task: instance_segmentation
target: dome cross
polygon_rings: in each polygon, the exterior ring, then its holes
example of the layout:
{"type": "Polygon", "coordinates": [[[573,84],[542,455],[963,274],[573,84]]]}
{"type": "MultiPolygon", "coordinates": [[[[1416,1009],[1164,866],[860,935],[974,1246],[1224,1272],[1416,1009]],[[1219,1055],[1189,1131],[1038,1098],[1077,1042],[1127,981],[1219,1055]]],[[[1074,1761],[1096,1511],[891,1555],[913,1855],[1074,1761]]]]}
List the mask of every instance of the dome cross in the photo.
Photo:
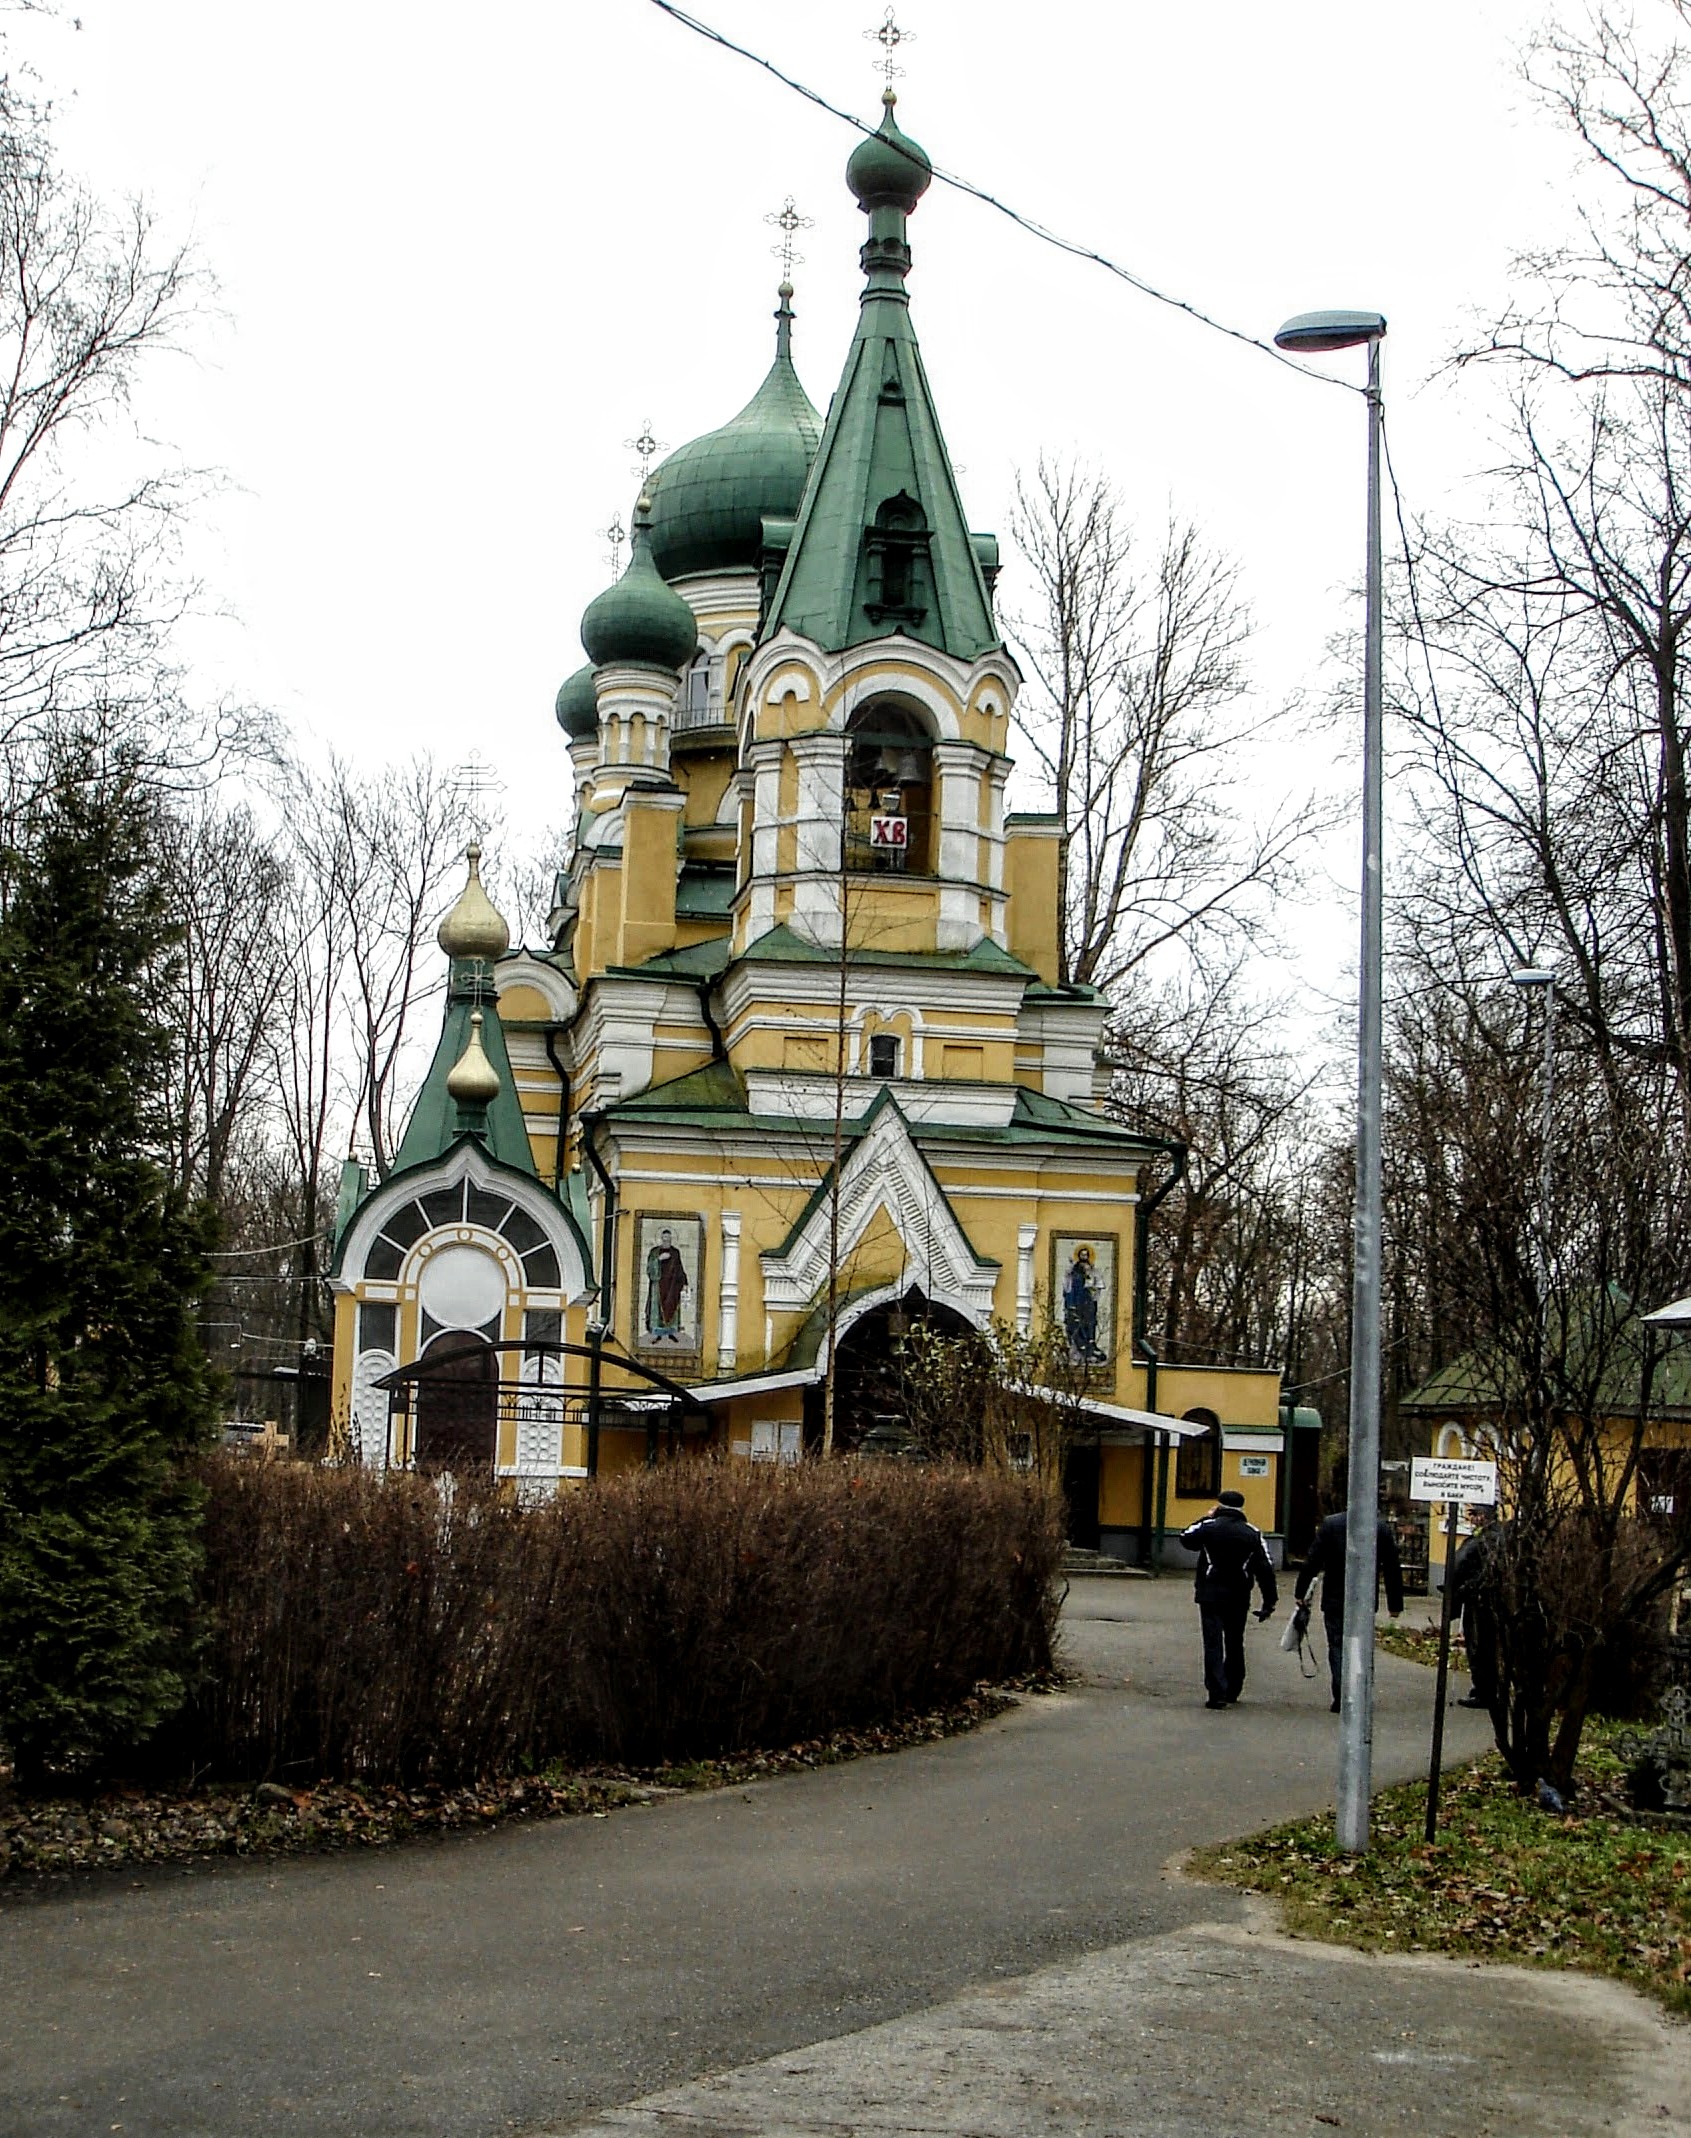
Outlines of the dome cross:
{"type": "Polygon", "coordinates": [[[639,459],[638,471],[643,491],[647,485],[652,461],[667,450],[667,444],[655,436],[649,416],[643,422],[641,430],[635,438],[625,441],[625,448],[637,454],[639,459]]]}
{"type": "Polygon", "coordinates": [[[904,70],[895,63],[894,55],[898,47],[905,42],[915,41],[915,34],[896,24],[894,7],[888,4],[883,22],[877,27],[863,32],[865,38],[880,43],[883,55],[873,62],[876,70],[882,73],[888,90],[895,78],[902,76],[904,70]]]}
{"type": "Polygon", "coordinates": [[[814,227],[814,219],[797,213],[794,197],[788,194],[780,211],[767,214],[764,219],[769,224],[778,227],[782,233],[781,241],[771,248],[771,254],[782,262],[783,281],[790,283],[794,266],[803,263],[804,256],[795,251],[795,232],[814,227]]]}

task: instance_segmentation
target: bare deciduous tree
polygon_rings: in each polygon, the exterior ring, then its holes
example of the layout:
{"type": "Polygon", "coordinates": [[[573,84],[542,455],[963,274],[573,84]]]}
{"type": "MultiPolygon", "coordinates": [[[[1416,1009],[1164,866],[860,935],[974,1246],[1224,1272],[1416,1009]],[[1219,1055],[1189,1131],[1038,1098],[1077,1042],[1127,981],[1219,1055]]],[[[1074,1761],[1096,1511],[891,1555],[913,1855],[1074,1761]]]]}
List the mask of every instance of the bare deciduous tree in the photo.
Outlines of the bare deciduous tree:
{"type": "Polygon", "coordinates": [[[1172,520],[1153,559],[1144,559],[1110,482],[1097,472],[1044,460],[1018,490],[1012,531],[1032,575],[1035,599],[1015,630],[1032,682],[1017,704],[1019,721],[1051,803],[1067,831],[1061,865],[1062,979],[1110,990],[1173,943],[1199,955],[1252,936],[1289,858],[1313,826],[1313,811],[1297,806],[1259,818],[1245,808],[1240,760],[1248,731],[1260,728],[1260,714],[1244,710],[1249,613],[1234,564],[1208,547],[1192,525],[1172,520]]]}

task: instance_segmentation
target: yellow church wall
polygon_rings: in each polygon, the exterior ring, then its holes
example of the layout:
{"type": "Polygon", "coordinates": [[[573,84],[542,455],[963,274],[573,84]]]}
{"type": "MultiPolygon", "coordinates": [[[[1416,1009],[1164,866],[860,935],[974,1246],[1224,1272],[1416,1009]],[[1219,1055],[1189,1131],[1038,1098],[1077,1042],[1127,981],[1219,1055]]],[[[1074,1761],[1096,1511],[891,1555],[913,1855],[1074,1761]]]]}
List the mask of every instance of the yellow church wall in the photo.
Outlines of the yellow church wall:
{"type": "Polygon", "coordinates": [[[1278,1373],[1263,1369],[1162,1365],[1158,1378],[1158,1409],[1177,1418],[1200,1408],[1213,1413],[1225,1426],[1253,1426],[1269,1430],[1279,1428],[1280,1384],[1278,1373]]]}
{"type": "Polygon", "coordinates": [[[1016,831],[1013,821],[1007,830],[1005,849],[1005,884],[1008,895],[1007,928],[1010,952],[1033,969],[1048,986],[1057,986],[1060,976],[1059,945],[1059,839],[1042,833],[1016,831]]]}
{"type": "MultiPolygon", "coordinates": [[[[718,812],[729,785],[735,776],[736,766],[732,752],[724,751],[691,755],[674,769],[677,781],[684,786],[687,798],[684,820],[689,830],[715,828],[718,812]]],[[[732,845],[732,828],[723,826],[732,845]]]]}
{"type": "Polygon", "coordinates": [[[673,947],[675,929],[676,863],[676,819],[671,809],[642,807],[631,799],[626,812],[621,876],[623,909],[621,939],[611,962],[634,965],[673,947]]]}
{"type": "Polygon", "coordinates": [[[1099,1521],[1105,1528],[1127,1528],[1136,1526],[1142,1521],[1145,1451],[1142,1445],[1105,1445],[1100,1451],[1099,1521]]]}
{"type": "Polygon", "coordinates": [[[545,1024],[552,1020],[551,1007],[538,989],[527,983],[504,983],[498,988],[497,1005],[501,1020],[508,1026],[526,1023],[545,1024]]]}
{"type": "MultiPolygon", "coordinates": [[[[1461,1420],[1441,1420],[1429,1430],[1426,1451],[1433,1456],[1467,1460],[1496,1460],[1496,1449],[1486,1422],[1469,1414],[1461,1420]]],[[[1603,1422],[1600,1442],[1605,1476],[1617,1479],[1632,1437],[1633,1420],[1616,1416],[1603,1422]]],[[[1651,1450],[1691,1451],[1691,1419],[1661,1419],[1646,1422],[1644,1448],[1651,1450]]],[[[1445,1564],[1448,1503],[1427,1503],[1429,1555],[1430,1564],[1442,1570],[1445,1564]]],[[[1641,1513],[1641,1487],[1635,1478],[1630,1495],[1631,1511],[1641,1513]]],[[[1468,1533],[1468,1526],[1459,1519],[1458,1549],[1468,1533]]],[[[1506,1487],[1506,1477],[1500,1477],[1500,1486],[1506,1487]]]]}

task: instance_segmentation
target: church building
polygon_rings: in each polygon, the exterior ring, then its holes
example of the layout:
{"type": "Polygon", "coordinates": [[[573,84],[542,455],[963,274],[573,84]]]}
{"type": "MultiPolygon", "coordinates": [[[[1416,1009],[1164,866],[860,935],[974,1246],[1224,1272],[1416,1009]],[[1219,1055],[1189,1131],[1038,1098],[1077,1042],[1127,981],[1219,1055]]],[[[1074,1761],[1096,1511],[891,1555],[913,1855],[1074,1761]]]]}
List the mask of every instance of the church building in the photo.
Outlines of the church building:
{"type": "Polygon", "coordinates": [[[702,1448],[753,1461],[795,1459],[830,1437],[839,1452],[899,1445],[895,1361],[910,1327],[1060,1324],[1086,1393],[1068,1478],[1075,1540],[1140,1557],[1232,1484],[1265,1530],[1283,1527],[1282,1424],[1275,1373],[1158,1363],[1143,1340],[1140,1218],[1175,1154],[1104,1114],[1103,999],[1058,976],[1058,820],[1006,810],[1018,673],[995,620],[996,538],[970,529],[911,321],[907,225],[931,179],[928,157],[898,126],[889,88],[881,126],[852,152],[846,179],[867,220],[859,324],[824,420],[794,369],[790,284],[780,286],[773,364],[741,413],[653,468],[635,510],[629,564],[581,620],[586,656],[555,702],[574,777],[574,833],[543,950],[513,949],[470,849],[468,884],[439,929],[451,976],[441,1039],[390,1171],[377,1181],[349,1162],[337,1220],[334,1408],[348,1447],[373,1464],[486,1464],[526,1494],[702,1448]]]}

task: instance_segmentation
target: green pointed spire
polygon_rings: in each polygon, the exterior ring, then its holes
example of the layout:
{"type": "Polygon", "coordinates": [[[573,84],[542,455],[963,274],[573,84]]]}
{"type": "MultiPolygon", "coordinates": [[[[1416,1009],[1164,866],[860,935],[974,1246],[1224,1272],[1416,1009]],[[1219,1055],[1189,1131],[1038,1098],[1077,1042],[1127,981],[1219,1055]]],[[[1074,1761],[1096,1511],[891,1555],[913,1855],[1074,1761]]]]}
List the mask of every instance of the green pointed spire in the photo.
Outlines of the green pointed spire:
{"type": "Polygon", "coordinates": [[[932,179],[929,158],[896,124],[889,88],[881,128],[858,145],[848,165],[847,180],[869,220],[859,325],[830,412],[780,580],[765,622],[765,636],[787,627],[831,651],[902,632],[967,661],[1001,643],[986,583],[966,521],[910,317],[905,281],[911,263],[905,223],[932,179]]]}

